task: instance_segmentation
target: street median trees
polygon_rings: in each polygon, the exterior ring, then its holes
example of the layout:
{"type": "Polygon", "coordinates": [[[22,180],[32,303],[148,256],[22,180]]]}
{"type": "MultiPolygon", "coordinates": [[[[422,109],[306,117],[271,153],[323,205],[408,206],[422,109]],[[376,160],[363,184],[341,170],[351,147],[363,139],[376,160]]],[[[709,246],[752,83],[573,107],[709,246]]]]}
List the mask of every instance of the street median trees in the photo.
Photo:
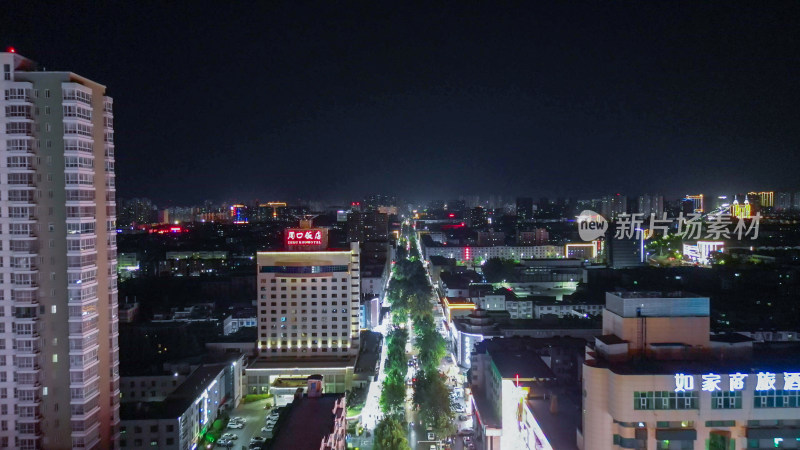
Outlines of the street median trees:
{"type": "Polygon", "coordinates": [[[415,404],[419,406],[419,416],[424,424],[431,427],[438,435],[444,436],[453,434],[454,430],[453,422],[454,414],[450,407],[449,390],[446,384],[446,377],[441,373],[437,371],[423,370],[417,376],[414,386],[414,392],[413,399],[415,404]]]}
{"type": "Polygon", "coordinates": [[[376,450],[406,450],[410,449],[406,436],[405,423],[401,420],[399,416],[389,415],[379,422],[375,430],[375,440],[374,442],[376,450]]]}

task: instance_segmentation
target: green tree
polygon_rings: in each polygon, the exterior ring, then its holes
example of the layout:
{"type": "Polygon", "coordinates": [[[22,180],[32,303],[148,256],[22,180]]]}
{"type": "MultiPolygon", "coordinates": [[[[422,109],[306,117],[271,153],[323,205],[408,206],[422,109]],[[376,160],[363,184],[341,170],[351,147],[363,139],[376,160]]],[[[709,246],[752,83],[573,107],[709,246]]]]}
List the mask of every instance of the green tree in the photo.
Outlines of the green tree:
{"type": "Polygon", "coordinates": [[[379,422],[375,430],[375,438],[374,445],[376,450],[405,450],[410,449],[406,436],[406,431],[404,422],[397,416],[391,415],[386,417],[379,422]]]}
{"type": "Polygon", "coordinates": [[[447,352],[446,341],[437,330],[432,313],[429,306],[425,311],[418,314],[414,319],[414,330],[417,337],[416,346],[419,350],[419,358],[422,367],[428,370],[433,371],[437,370],[440,362],[447,352]]]}
{"type": "Polygon", "coordinates": [[[518,280],[519,275],[516,269],[517,265],[512,259],[489,258],[482,267],[483,274],[487,281],[491,283],[497,283],[505,281],[509,281],[510,282],[518,280]]]}
{"type": "Polygon", "coordinates": [[[437,371],[422,370],[417,376],[414,388],[413,401],[419,408],[419,416],[426,425],[430,425],[434,432],[440,435],[449,435],[455,432],[453,424],[454,414],[450,407],[449,390],[446,384],[446,377],[441,373],[437,371]]]}
{"type": "Polygon", "coordinates": [[[381,410],[385,415],[400,414],[404,409],[406,396],[405,381],[387,377],[384,381],[379,402],[381,410]]]}

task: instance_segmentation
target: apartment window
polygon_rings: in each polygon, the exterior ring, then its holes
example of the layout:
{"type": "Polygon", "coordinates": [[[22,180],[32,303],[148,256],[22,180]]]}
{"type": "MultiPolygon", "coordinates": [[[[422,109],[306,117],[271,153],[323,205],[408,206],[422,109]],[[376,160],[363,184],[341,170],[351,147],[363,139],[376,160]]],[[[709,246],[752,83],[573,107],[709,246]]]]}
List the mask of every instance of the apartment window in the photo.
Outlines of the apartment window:
{"type": "Polygon", "coordinates": [[[45,89],[45,98],[50,98],[50,91],[49,89],[45,89]]]}
{"type": "Polygon", "coordinates": [[[668,410],[699,409],[698,392],[693,392],[652,391],[646,391],[642,392],[636,391],[634,394],[634,410],[668,410]]]}
{"type": "Polygon", "coordinates": [[[772,391],[756,391],[754,398],[754,408],[795,408],[800,407],[800,391],[778,390],[772,391]]]}
{"type": "Polygon", "coordinates": [[[711,395],[711,405],[712,409],[742,409],[742,395],[741,391],[714,391],[711,395]]]}

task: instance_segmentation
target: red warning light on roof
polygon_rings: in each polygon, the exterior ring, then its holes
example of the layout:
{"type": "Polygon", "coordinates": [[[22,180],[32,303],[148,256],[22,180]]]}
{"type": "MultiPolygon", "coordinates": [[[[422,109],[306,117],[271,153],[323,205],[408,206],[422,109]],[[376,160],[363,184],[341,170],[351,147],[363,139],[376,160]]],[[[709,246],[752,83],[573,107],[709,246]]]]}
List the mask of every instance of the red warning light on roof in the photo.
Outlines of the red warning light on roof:
{"type": "Polygon", "coordinates": [[[454,218],[455,216],[455,214],[454,213],[450,213],[449,216],[449,218],[454,218]]]}
{"type": "Polygon", "coordinates": [[[16,51],[14,47],[8,47],[7,50],[10,53],[16,53],[16,51]]]}

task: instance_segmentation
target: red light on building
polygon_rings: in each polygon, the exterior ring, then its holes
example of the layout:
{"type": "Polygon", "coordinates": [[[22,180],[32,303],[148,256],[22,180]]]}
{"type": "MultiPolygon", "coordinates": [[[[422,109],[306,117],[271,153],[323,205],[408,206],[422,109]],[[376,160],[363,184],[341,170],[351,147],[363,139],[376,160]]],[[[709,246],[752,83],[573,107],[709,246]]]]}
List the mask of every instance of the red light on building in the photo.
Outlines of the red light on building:
{"type": "Polygon", "coordinates": [[[471,258],[471,251],[469,247],[465,247],[464,250],[464,260],[470,260],[471,258]]]}
{"type": "Polygon", "coordinates": [[[173,225],[164,225],[160,226],[156,226],[149,229],[148,232],[151,234],[162,234],[181,233],[185,231],[181,226],[173,225]]]}
{"type": "Polygon", "coordinates": [[[16,51],[14,47],[8,47],[7,51],[10,53],[16,53],[16,51]]]}
{"type": "Polygon", "coordinates": [[[455,216],[455,214],[454,213],[450,213],[449,216],[449,218],[454,218],[455,216]]]}

